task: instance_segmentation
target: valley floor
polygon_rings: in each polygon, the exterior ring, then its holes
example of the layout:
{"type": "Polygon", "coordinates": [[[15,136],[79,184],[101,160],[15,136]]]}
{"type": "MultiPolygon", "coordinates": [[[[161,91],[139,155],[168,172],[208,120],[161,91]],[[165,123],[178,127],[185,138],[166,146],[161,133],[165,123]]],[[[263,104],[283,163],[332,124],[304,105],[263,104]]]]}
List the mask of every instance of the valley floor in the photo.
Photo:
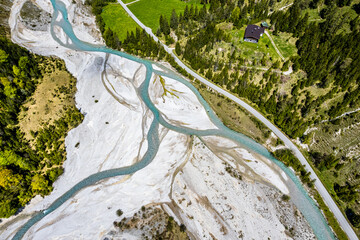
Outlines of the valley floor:
{"type": "MultiPolygon", "coordinates": [[[[159,129],[160,147],[153,161],[146,167],[131,175],[121,176],[103,180],[81,190],[76,195],[36,224],[25,234],[25,239],[93,238],[138,239],[143,233],[140,228],[124,233],[114,225],[114,221],[120,222],[122,218],[133,216],[143,206],[159,205],[180,224],[185,224],[188,236],[198,239],[254,239],[316,239],[309,225],[291,201],[287,201],[285,195],[289,194],[287,183],[288,179],[281,169],[269,160],[248,150],[232,141],[219,137],[202,137],[190,136],[161,127],[159,129]],[[124,213],[120,217],[117,213],[118,208],[124,213]]],[[[29,30],[19,19],[19,12],[25,1],[15,0],[11,11],[10,20],[13,41],[36,53],[44,55],[54,55],[64,60],[68,69],[77,79],[76,105],[85,116],[81,125],[71,131],[66,138],[67,159],[64,165],[64,174],[55,182],[53,192],[44,198],[38,196],[31,201],[21,213],[3,221],[0,225],[0,235],[9,240],[23,224],[35,213],[46,208],[56,199],[81,180],[92,174],[106,170],[131,165],[139,161],[144,155],[148,147],[147,133],[154,116],[141,100],[137,91],[145,77],[145,69],[142,65],[117,56],[94,52],[82,52],[64,47],[52,38],[49,25],[41,30],[29,30]]],[[[207,112],[194,93],[182,84],[170,78],[164,77],[165,87],[174,93],[165,95],[163,86],[154,74],[151,80],[149,91],[151,99],[166,121],[174,125],[203,130],[217,128],[209,118],[207,112]]],[[[94,18],[88,13],[81,3],[64,1],[75,33],[81,40],[96,44],[104,44],[96,27],[94,18]]],[[[49,14],[53,11],[49,1],[37,0],[36,4],[49,14]]],[[[65,44],[72,44],[60,28],[55,27],[55,35],[65,44]]]]}

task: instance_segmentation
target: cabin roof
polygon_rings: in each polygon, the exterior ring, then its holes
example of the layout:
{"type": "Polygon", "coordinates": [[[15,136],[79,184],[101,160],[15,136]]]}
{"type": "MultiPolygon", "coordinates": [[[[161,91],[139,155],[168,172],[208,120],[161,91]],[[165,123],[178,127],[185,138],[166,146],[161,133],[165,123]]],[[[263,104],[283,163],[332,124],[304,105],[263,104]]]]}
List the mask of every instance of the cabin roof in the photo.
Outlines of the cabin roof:
{"type": "Polygon", "coordinates": [[[245,38],[251,38],[259,40],[261,36],[262,33],[264,33],[264,28],[261,27],[256,25],[248,25],[245,31],[244,39],[245,38]]]}

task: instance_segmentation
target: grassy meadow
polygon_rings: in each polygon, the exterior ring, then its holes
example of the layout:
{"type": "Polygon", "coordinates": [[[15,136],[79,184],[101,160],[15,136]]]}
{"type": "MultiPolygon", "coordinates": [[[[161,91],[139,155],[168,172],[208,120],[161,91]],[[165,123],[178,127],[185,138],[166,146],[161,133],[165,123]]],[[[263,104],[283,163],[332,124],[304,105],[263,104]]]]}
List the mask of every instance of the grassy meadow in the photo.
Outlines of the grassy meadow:
{"type": "Polygon", "coordinates": [[[104,8],[102,13],[101,14],[106,26],[106,28],[109,28],[118,35],[119,40],[123,40],[125,39],[127,35],[127,31],[132,32],[130,31],[135,31],[137,27],[139,27],[135,21],[130,17],[122,7],[121,5],[117,4],[109,4],[104,8]]]}
{"type": "Polygon", "coordinates": [[[270,31],[268,31],[277,47],[281,53],[284,57],[286,59],[294,55],[297,55],[297,49],[295,44],[297,39],[291,36],[291,34],[287,33],[280,32],[277,36],[273,35],[270,31]]]}
{"type": "Polygon", "coordinates": [[[63,117],[65,110],[75,105],[74,97],[76,90],[75,84],[76,80],[70,73],[66,71],[65,66],[62,62],[57,59],[54,60],[50,59],[46,59],[43,65],[45,73],[32,96],[24,104],[22,110],[19,115],[19,126],[21,130],[25,135],[23,136],[28,140],[33,140],[34,138],[31,133],[31,131],[36,132],[40,131],[43,125],[55,124],[53,123],[63,117]]]}
{"type": "Polygon", "coordinates": [[[264,54],[273,60],[281,60],[280,56],[278,55],[269,38],[268,38],[265,33],[260,39],[258,43],[259,44],[244,41],[244,35],[246,26],[245,26],[240,29],[235,28],[229,32],[232,37],[231,41],[233,45],[237,46],[240,50],[241,52],[241,56],[244,57],[249,60],[255,60],[260,61],[262,58],[264,54]]]}
{"type": "Polygon", "coordinates": [[[147,26],[151,28],[154,33],[155,33],[159,26],[159,21],[160,15],[165,15],[169,21],[171,16],[172,10],[175,9],[177,14],[184,11],[186,5],[191,6],[192,4],[195,6],[202,7],[199,0],[190,0],[186,2],[179,0],[141,0],[128,6],[130,10],[134,13],[139,20],[147,26]]]}
{"type": "Polygon", "coordinates": [[[136,0],[122,0],[123,3],[127,4],[135,1],[136,0]]]}

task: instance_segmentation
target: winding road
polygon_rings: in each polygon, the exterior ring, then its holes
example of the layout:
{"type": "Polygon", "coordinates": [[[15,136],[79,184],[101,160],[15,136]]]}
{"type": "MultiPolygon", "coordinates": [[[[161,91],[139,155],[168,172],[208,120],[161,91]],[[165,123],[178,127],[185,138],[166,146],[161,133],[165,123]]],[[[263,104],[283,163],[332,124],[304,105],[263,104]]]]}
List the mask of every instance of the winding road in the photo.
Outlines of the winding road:
{"type": "Polygon", "coordinates": [[[305,164],[305,169],[311,173],[309,178],[316,180],[315,185],[319,193],[322,197],[324,201],[332,212],[338,221],[340,225],[347,235],[350,240],[359,240],[349,223],[340,210],[322,183],[312,168],[303,155],[294,143],[278,128],[265,117],[255,109],[248,104],[237,97],[212,83],[199,75],[192,70],[183,63],[173,52],[169,47],[161,42],[153,33],[151,29],[143,24],[130,10],[121,0],[118,0],[119,3],[124,9],[140,27],[144,29],[155,41],[160,43],[164,48],[174,59],[176,63],[195,78],[204,84],[227,97],[240,105],[252,114],[259,120],[263,123],[277,135],[284,143],[288,147],[292,150],[295,155],[304,166],[305,164]]]}

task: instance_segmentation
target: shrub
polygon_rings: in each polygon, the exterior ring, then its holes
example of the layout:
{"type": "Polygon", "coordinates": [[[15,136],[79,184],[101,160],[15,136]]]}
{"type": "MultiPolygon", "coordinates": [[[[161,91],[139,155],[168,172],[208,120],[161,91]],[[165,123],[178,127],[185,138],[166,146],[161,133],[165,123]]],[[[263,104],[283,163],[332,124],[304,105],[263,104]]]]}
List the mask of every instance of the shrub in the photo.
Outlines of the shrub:
{"type": "Polygon", "coordinates": [[[119,208],[116,212],[117,216],[119,216],[120,217],[123,213],[124,212],[120,209],[119,208]]]}
{"type": "Polygon", "coordinates": [[[290,196],[289,196],[285,194],[283,194],[282,197],[281,197],[283,201],[289,201],[290,200],[290,196]]]}

